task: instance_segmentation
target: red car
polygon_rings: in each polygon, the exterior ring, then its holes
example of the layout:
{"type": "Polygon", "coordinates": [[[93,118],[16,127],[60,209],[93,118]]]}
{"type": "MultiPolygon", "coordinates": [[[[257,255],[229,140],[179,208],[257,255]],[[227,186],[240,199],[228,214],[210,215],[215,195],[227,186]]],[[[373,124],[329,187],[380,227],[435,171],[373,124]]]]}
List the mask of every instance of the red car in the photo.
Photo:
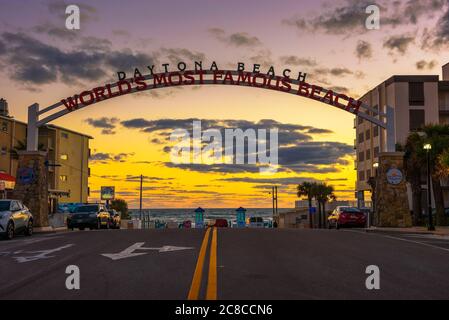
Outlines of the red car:
{"type": "Polygon", "coordinates": [[[216,219],[214,226],[220,228],[227,228],[228,226],[228,221],[225,219],[216,219]]]}
{"type": "Polygon", "coordinates": [[[339,206],[329,215],[328,220],[328,227],[329,229],[333,227],[337,229],[341,227],[359,227],[363,228],[366,224],[366,215],[360,210],[358,208],[352,207],[339,206]]]}

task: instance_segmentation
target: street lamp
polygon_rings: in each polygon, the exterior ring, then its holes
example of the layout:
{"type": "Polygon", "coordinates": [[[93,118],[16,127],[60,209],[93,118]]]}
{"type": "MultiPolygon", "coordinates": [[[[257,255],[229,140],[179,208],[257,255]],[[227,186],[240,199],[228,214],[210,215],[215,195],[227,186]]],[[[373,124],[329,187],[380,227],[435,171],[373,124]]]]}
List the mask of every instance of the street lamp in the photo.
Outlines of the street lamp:
{"type": "Polygon", "coordinates": [[[431,183],[430,162],[430,152],[432,148],[431,144],[428,143],[423,146],[424,151],[425,150],[426,150],[427,158],[427,188],[428,208],[428,230],[430,231],[434,231],[435,229],[434,225],[433,224],[433,220],[431,202],[431,183]]]}
{"type": "MultiPolygon", "coordinates": [[[[374,169],[374,176],[371,180],[372,198],[372,209],[373,215],[374,215],[376,208],[376,190],[377,176],[379,165],[379,163],[378,162],[374,162],[372,166],[374,169]]],[[[368,213],[367,226],[367,228],[370,228],[371,221],[370,217],[370,213],[368,213]]]]}

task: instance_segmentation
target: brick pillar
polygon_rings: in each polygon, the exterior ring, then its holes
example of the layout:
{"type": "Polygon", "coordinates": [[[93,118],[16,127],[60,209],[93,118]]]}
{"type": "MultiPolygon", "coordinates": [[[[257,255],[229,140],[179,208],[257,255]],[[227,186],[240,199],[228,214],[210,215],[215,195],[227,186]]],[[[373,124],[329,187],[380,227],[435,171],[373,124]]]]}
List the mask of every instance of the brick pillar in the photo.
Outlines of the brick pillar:
{"type": "Polygon", "coordinates": [[[18,167],[16,177],[16,184],[13,193],[13,198],[20,200],[30,209],[34,219],[34,225],[39,228],[44,228],[49,226],[48,215],[48,190],[47,167],[45,166],[46,156],[46,152],[34,151],[19,151],[18,167]]]}
{"type": "Polygon", "coordinates": [[[412,226],[412,221],[409,206],[406,184],[404,169],[404,153],[400,152],[388,152],[379,154],[379,164],[376,181],[375,205],[376,209],[375,216],[377,226],[384,227],[408,227],[412,226]]]}

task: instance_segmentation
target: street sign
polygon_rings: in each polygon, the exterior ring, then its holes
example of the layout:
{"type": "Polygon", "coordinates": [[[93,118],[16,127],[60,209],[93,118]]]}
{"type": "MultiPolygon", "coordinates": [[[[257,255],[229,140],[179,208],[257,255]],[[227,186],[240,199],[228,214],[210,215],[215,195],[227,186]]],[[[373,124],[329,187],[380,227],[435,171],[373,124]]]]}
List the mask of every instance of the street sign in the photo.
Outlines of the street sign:
{"type": "Polygon", "coordinates": [[[115,187],[113,186],[102,186],[101,189],[101,200],[114,200],[115,198],[115,187]]]}

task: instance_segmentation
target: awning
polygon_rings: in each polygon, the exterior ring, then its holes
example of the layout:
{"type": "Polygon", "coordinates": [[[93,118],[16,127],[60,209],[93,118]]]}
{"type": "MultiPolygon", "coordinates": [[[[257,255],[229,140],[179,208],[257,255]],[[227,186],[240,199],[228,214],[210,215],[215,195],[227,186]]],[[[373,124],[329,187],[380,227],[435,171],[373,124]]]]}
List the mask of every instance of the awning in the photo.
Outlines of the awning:
{"type": "Polygon", "coordinates": [[[10,174],[0,172],[0,180],[7,181],[15,182],[16,180],[14,176],[8,175],[10,174]]]}
{"type": "Polygon", "coordinates": [[[14,189],[16,178],[6,173],[2,172],[0,172],[0,190],[10,189],[14,189]]]}

